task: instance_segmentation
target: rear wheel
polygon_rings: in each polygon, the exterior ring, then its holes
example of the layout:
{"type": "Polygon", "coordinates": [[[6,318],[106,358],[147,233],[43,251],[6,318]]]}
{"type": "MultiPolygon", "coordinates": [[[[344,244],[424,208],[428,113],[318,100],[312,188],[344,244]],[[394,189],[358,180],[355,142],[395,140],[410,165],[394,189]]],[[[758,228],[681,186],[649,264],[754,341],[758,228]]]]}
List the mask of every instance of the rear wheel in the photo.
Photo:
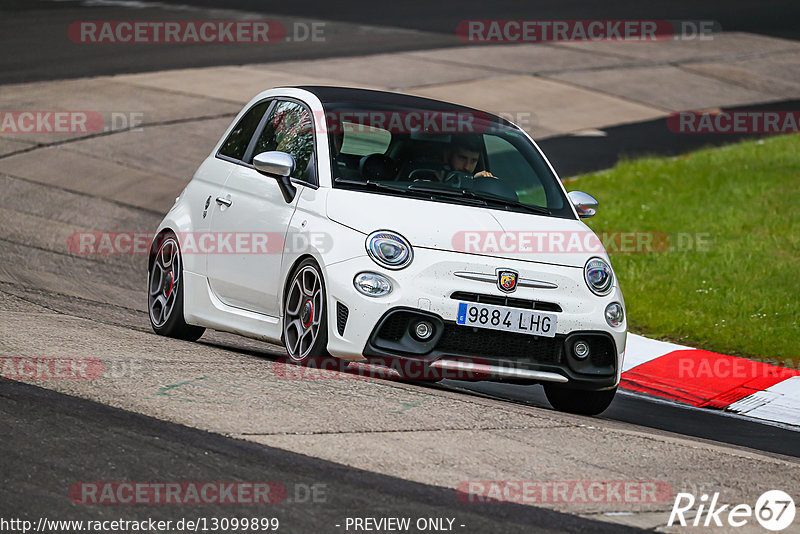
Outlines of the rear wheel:
{"type": "Polygon", "coordinates": [[[284,344],[290,358],[299,364],[314,359],[327,357],[327,320],[325,307],[326,297],[324,281],[319,267],[315,261],[307,258],[294,270],[287,287],[284,308],[284,325],[283,332],[284,344]]]}
{"type": "Polygon", "coordinates": [[[557,384],[545,384],[544,387],[546,396],[551,405],[557,410],[572,413],[584,415],[598,415],[607,409],[611,403],[617,391],[616,387],[610,390],[590,391],[575,389],[569,389],[557,384]]]}
{"type": "Polygon", "coordinates": [[[193,341],[201,337],[205,330],[204,328],[187,324],[184,319],[183,292],[183,276],[181,256],[177,237],[174,233],[170,232],[163,235],[153,244],[159,248],[151,262],[148,280],[148,308],[151,325],[153,329],[157,334],[175,338],[193,341]]]}

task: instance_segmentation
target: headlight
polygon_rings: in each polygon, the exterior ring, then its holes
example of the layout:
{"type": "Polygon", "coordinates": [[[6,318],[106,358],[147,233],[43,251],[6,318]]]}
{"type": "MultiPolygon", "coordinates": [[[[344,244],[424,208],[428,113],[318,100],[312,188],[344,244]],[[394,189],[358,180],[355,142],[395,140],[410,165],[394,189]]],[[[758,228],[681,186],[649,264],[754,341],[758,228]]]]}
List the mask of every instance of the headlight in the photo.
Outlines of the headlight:
{"type": "Polygon", "coordinates": [[[379,297],[389,294],[392,290],[392,284],[387,278],[377,273],[367,272],[362,272],[355,276],[353,283],[356,289],[361,293],[367,296],[374,297],[379,297]]]}
{"type": "Polygon", "coordinates": [[[624,317],[624,312],[622,306],[618,302],[613,302],[606,307],[605,312],[605,317],[608,324],[613,327],[618,327],[622,324],[624,317]]]}
{"type": "Polygon", "coordinates": [[[613,283],[613,273],[610,266],[603,260],[599,258],[592,258],[586,264],[584,270],[585,280],[591,291],[597,295],[606,295],[611,291],[613,283]]]}
{"type": "Polygon", "coordinates": [[[410,264],[413,259],[413,252],[411,246],[403,237],[396,233],[388,231],[376,231],[369,235],[366,241],[366,248],[369,255],[375,262],[384,267],[391,269],[401,269],[410,264]]]}

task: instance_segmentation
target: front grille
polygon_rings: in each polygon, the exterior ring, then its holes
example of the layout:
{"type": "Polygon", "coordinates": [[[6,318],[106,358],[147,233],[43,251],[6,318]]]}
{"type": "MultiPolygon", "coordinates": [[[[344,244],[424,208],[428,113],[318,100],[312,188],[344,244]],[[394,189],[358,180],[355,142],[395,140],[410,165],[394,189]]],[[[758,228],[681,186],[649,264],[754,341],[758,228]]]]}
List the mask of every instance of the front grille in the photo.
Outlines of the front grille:
{"type": "Polygon", "coordinates": [[[541,311],[556,312],[561,312],[562,308],[558,304],[554,303],[502,296],[481,294],[461,291],[458,291],[451,294],[451,298],[455,300],[501,306],[541,311]]]}
{"type": "Polygon", "coordinates": [[[441,338],[437,344],[436,349],[443,352],[452,352],[458,354],[466,354],[481,357],[512,360],[521,362],[548,363],[557,364],[562,362],[563,335],[550,338],[525,334],[504,332],[450,324],[445,324],[444,331],[441,338]]]}
{"type": "Polygon", "coordinates": [[[349,314],[349,309],[345,305],[340,302],[337,302],[337,330],[339,335],[343,335],[345,330],[346,325],[349,314]]]}

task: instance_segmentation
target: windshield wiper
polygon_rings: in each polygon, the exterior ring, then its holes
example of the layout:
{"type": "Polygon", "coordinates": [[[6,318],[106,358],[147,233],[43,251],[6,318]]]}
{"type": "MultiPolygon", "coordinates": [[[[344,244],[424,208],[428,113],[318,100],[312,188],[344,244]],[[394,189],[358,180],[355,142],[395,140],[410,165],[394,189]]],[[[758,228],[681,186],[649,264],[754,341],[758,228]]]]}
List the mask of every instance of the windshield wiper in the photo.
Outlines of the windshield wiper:
{"type": "Polygon", "coordinates": [[[428,185],[424,185],[420,183],[413,183],[408,186],[408,190],[437,194],[441,194],[451,196],[464,196],[461,189],[457,189],[449,186],[436,187],[428,185]]]}
{"type": "Polygon", "coordinates": [[[429,199],[437,197],[440,198],[445,197],[449,200],[457,199],[462,202],[473,205],[485,206],[487,202],[481,199],[466,197],[458,190],[454,190],[450,188],[444,189],[420,187],[415,184],[410,185],[407,187],[368,180],[366,181],[351,180],[340,178],[335,178],[334,182],[338,184],[365,186],[373,189],[389,191],[407,194],[412,197],[429,199]]]}
{"type": "Polygon", "coordinates": [[[533,213],[547,215],[552,215],[552,212],[548,208],[524,203],[504,197],[483,193],[478,194],[470,190],[463,190],[463,194],[469,198],[473,198],[500,205],[522,209],[533,213]]]}
{"type": "Polygon", "coordinates": [[[413,184],[409,186],[409,190],[421,191],[452,196],[459,196],[482,201],[485,203],[492,203],[503,206],[519,208],[536,214],[551,215],[551,211],[547,208],[534,205],[527,204],[504,197],[498,196],[488,193],[475,193],[474,190],[458,188],[442,187],[444,188],[432,187],[417,184],[413,184]]]}
{"type": "Polygon", "coordinates": [[[369,187],[375,189],[394,191],[399,192],[406,192],[408,188],[401,186],[395,186],[379,182],[369,180],[363,181],[338,178],[333,179],[335,183],[340,184],[363,186],[369,187]]]}

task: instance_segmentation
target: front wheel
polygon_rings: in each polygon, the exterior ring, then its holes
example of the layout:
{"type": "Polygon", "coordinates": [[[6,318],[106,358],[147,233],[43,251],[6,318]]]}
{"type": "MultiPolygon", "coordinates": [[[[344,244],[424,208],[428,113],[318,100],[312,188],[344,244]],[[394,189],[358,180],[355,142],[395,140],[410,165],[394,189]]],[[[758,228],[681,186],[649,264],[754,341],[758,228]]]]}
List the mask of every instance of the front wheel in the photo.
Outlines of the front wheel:
{"type": "Polygon", "coordinates": [[[589,391],[574,389],[569,389],[556,384],[545,384],[544,387],[546,396],[551,405],[557,410],[576,414],[587,415],[598,415],[607,409],[611,403],[617,391],[616,387],[609,390],[593,391],[589,391]]]}
{"type": "Polygon", "coordinates": [[[170,232],[163,235],[154,245],[158,245],[158,250],[150,262],[150,269],[148,279],[148,310],[152,328],[157,334],[185,340],[194,341],[201,337],[205,330],[204,328],[187,324],[184,319],[183,284],[183,274],[180,251],[177,236],[170,232]]]}
{"type": "Polygon", "coordinates": [[[320,269],[315,261],[307,258],[294,270],[287,287],[284,308],[284,325],[283,332],[284,344],[290,358],[297,363],[303,363],[309,360],[327,356],[327,321],[325,305],[326,299],[324,280],[320,269]]]}

